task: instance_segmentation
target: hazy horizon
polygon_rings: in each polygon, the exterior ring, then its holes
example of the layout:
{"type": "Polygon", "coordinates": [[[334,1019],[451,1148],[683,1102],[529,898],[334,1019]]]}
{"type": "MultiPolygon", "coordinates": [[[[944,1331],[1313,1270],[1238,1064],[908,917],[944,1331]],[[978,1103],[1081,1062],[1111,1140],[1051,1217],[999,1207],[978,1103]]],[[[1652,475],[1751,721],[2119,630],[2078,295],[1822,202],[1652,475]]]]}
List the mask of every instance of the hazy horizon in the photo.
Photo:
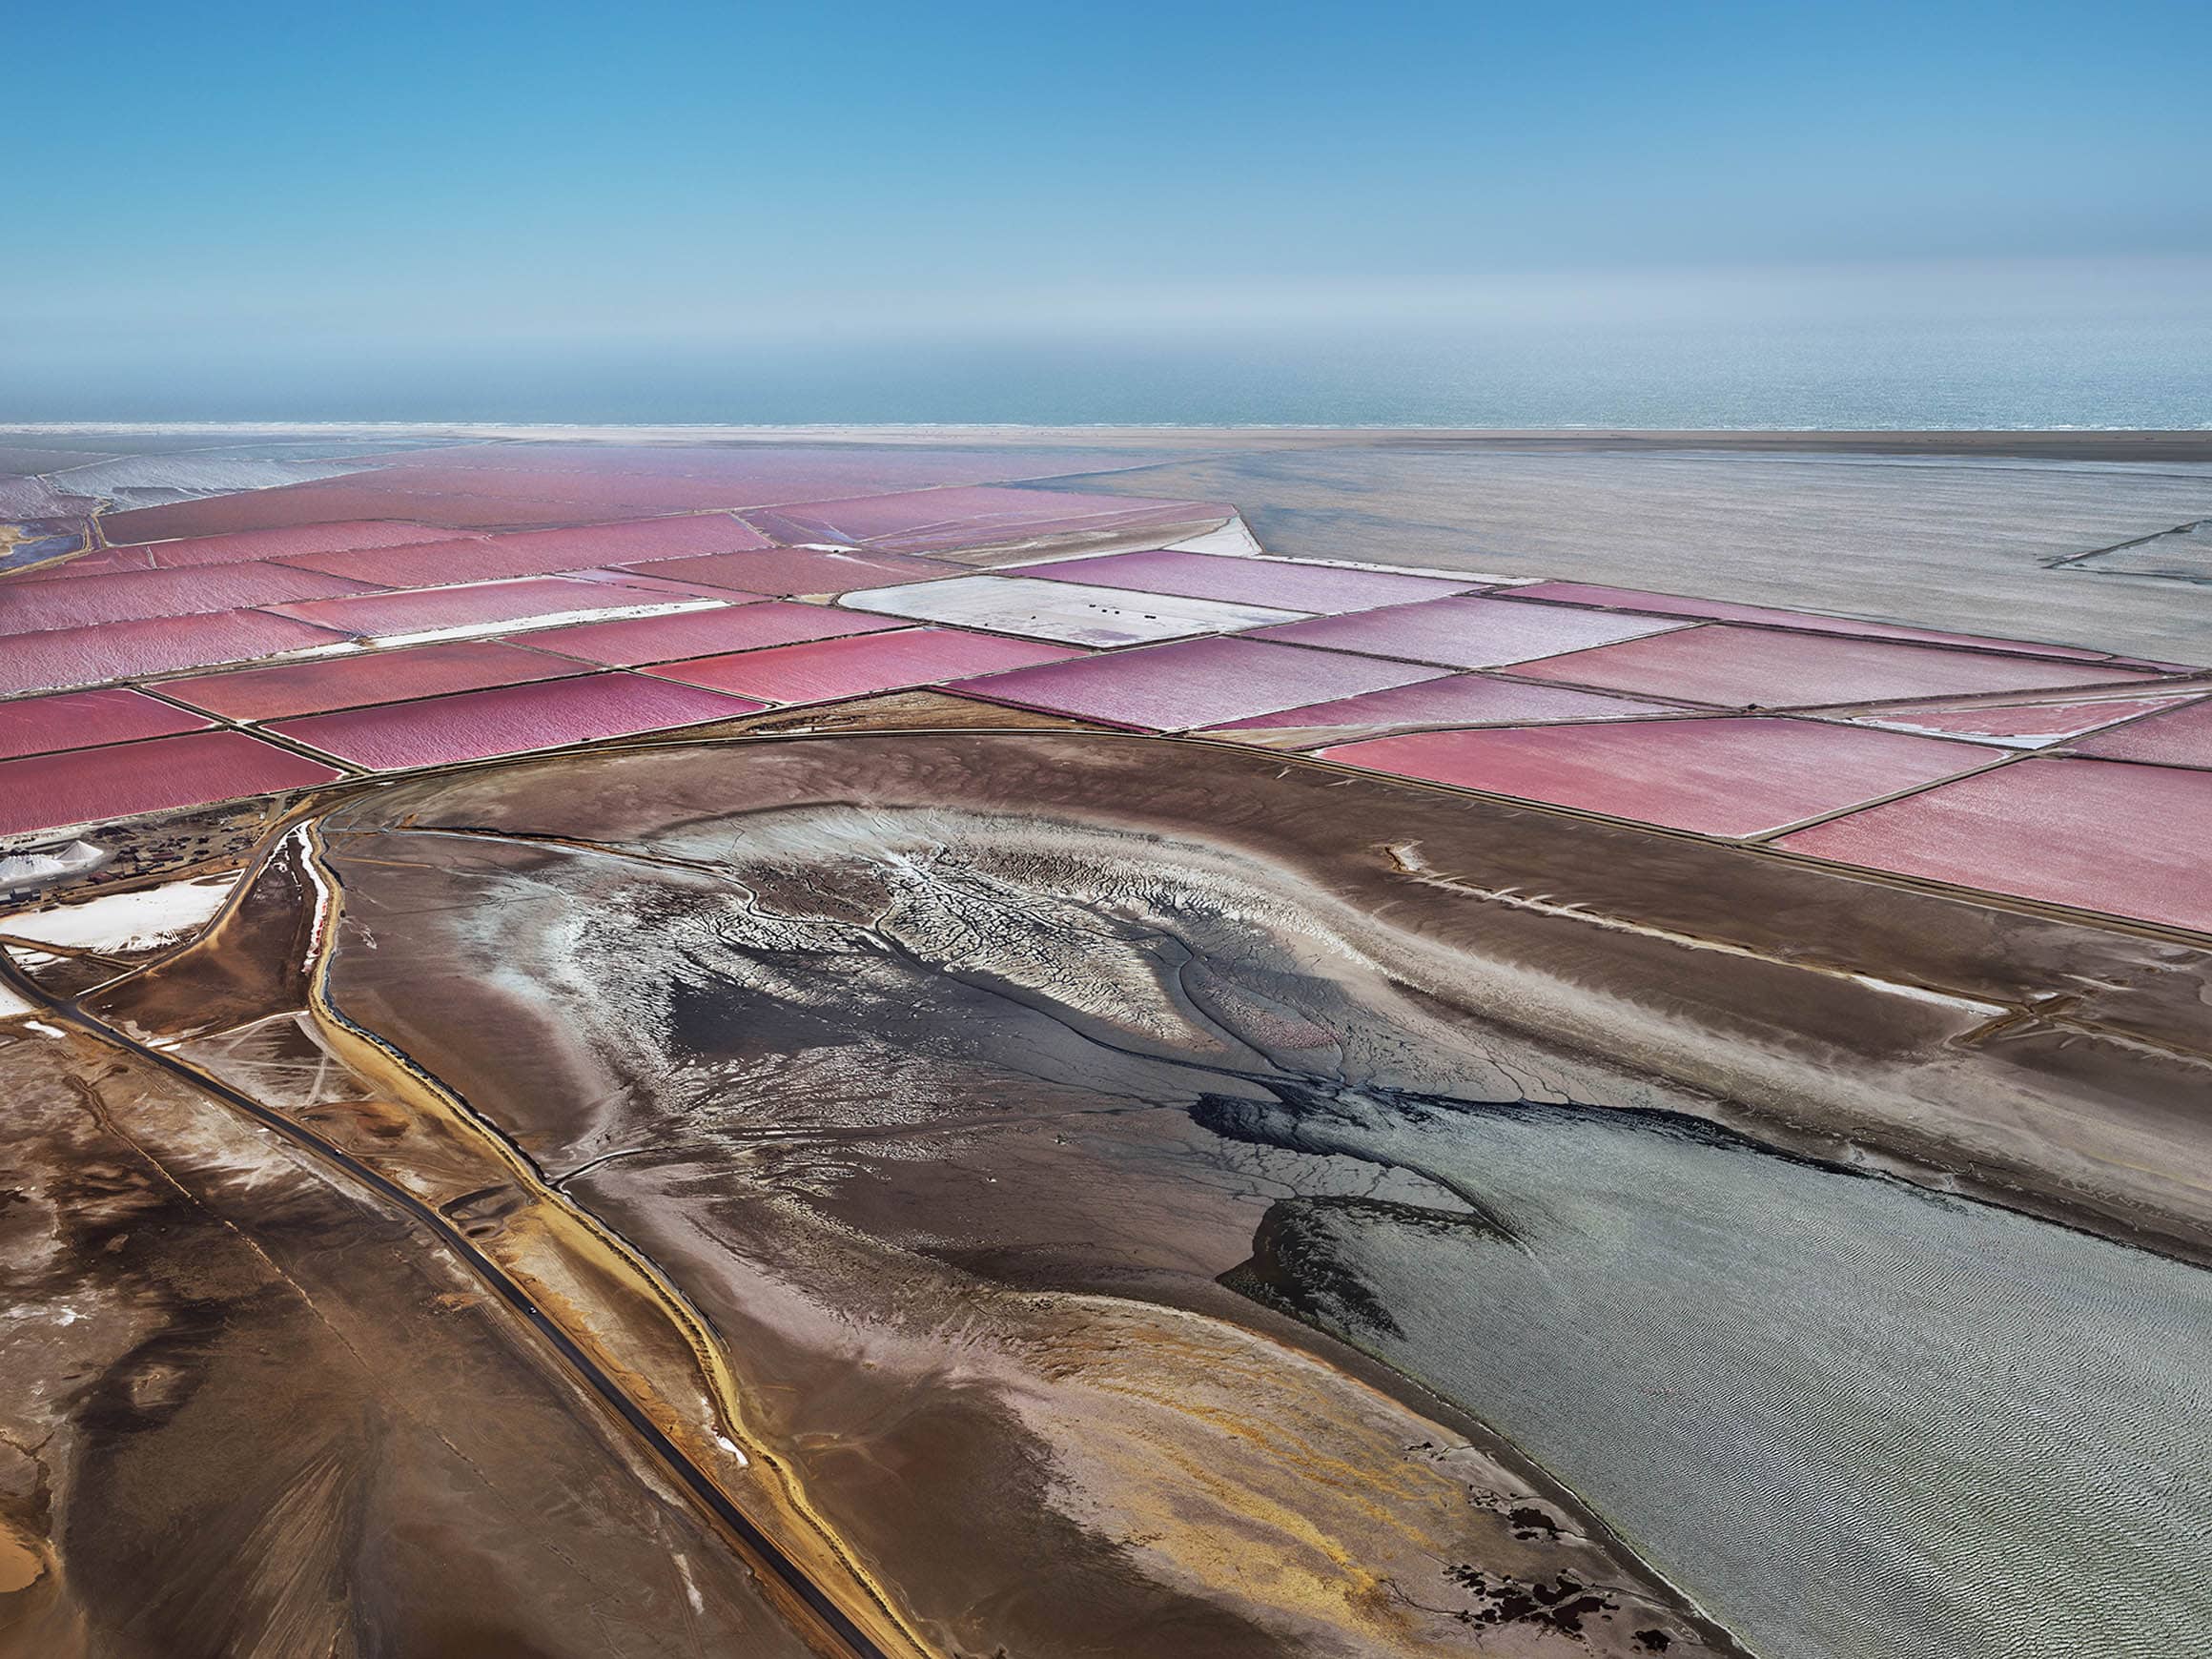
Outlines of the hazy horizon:
{"type": "Polygon", "coordinates": [[[1093,310],[901,332],[884,326],[791,330],[783,338],[646,338],[544,344],[526,336],[365,352],[345,338],[274,335],[257,340],[154,339],[104,368],[52,350],[18,349],[0,391],[0,421],[389,420],[550,423],[1291,425],[1503,427],[2195,427],[2212,425],[2212,259],[2096,266],[2079,262],[1814,272],[1670,272],[1580,279],[1400,287],[1391,294],[1274,286],[1240,307],[1199,289],[1155,295],[1141,321],[1093,310]]]}
{"type": "Polygon", "coordinates": [[[1111,23],[1001,4],[927,11],[870,4],[819,14],[646,0],[614,28],[574,5],[381,8],[373,18],[251,5],[191,15],[130,1],[88,14],[27,13],[12,41],[32,72],[13,92],[5,199],[19,251],[0,274],[0,420],[245,419],[1603,425],[2201,425],[2212,421],[2212,130],[2169,79],[2212,45],[2212,10],[2085,6],[1648,9],[1605,2],[1569,16],[1475,6],[1123,7],[1111,23]]]}

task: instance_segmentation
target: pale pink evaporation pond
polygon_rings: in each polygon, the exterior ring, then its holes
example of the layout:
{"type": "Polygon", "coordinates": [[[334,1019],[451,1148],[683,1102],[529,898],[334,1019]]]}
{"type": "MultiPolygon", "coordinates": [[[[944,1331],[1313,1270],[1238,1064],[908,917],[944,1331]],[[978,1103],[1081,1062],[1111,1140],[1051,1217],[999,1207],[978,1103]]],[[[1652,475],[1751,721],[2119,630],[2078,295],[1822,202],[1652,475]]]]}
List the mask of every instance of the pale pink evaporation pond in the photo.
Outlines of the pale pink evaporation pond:
{"type": "Polygon", "coordinates": [[[10,639],[0,654],[0,693],[73,687],[124,678],[253,660],[306,647],[341,645],[344,635],[260,610],[236,610],[206,616],[154,619],[46,632],[10,639]]]}
{"type": "MultiPolygon", "coordinates": [[[[2166,712],[2158,713],[2099,734],[2073,746],[2079,752],[2091,755],[2169,765],[2212,768],[2212,701],[2199,701],[2166,712]]],[[[2207,864],[2212,864],[2212,847],[2205,850],[2207,864]]]]}
{"type": "Polygon", "coordinates": [[[1444,670],[1410,664],[1309,650],[1243,638],[1219,636],[1120,651],[949,684],[947,689],[1137,729],[1162,731],[1215,725],[1273,710],[1440,677],[1444,670]]]}
{"type": "Polygon", "coordinates": [[[106,821],[140,813],[212,804],[331,781],[341,772],[234,730],[212,730],[0,762],[0,834],[106,821]]]}
{"type": "Polygon", "coordinates": [[[558,577],[539,577],[452,587],[369,594],[266,607],[276,614],[363,638],[396,637],[447,628],[527,622],[541,617],[625,609],[669,601],[664,596],[597,583],[566,581],[558,577]]]}
{"type": "Polygon", "coordinates": [[[1589,686],[1725,707],[1798,707],[1982,692],[1998,692],[2155,681],[2156,676],[2113,666],[1981,653],[1887,641],[1790,633],[1715,624],[1524,665],[1516,673],[1589,686]]]}
{"type": "Polygon", "coordinates": [[[1137,530],[1230,519],[1236,510],[1226,503],[1188,502],[1079,492],[973,485],[819,502],[748,512],[745,517],[778,542],[862,544],[894,551],[928,552],[1025,542],[1050,536],[1137,530]]]}
{"type": "Polygon", "coordinates": [[[1546,582],[1515,587],[1515,599],[1575,604],[1689,618],[1781,626],[1798,630],[2003,650],[2015,654],[2038,655],[2096,661],[2112,660],[2111,654],[2083,648],[1954,633],[1792,610],[1565,582],[1546,582]]]}
{"type": "Polygon", "coordinates": [[[732,592],[728,597],[741,603],[718,609],[566,626],[530,635],[531,645],[607,666],[630,666],[889,630],[903,625],[897,621],[807,604],[760,600],[732,592]]]}
{"type": "Polygon", "coordinates": [[[163,682],[163,694],[231,720],[257,721],[581,674],[588,670],[582,663],[493,641],[461,641],[386,650],[373,650],[163,682]]]}
{"type": "Polygon", "coordinates": [[[369,584],[274,563],[245,563],[205,567],[143,571],[48,580],[18,580],[0,583],[0,637],[149,619],[203,615],[281,603],[375,591],[369,584]]]}
{"type": "Polygon", "coordinates": [[[382,705],[273,724],[269,729],[360,767],[379,770],[456,763],[732,718],[765,707],[757,702],[617,671],[491,688],[404,703],[382,705]]]}
{"type": "Polygon", "coordinates": [[[1222,556],[1164,549],[1127,552],[1014,566],[1001,573],[1174,596],[1256,604],[1284,610],[1335,614],[1446,597],[1482,584],[1475,582],[1362,570],[1255,558],[1222,556]]]}
{"type": "Polygon", "coordinates": [[[825,701],[907,688],[1084,656],[1079,647],[939,628],[914,628],[845,637],[665,664],[649,670],[657,676],[785,704],[825,701]]]}
{"type": "Polygon", "coordinates": [[[508,533],[391,549],[302,556],[289,563],[389,586],[416,587],[519,577],[770,546],[764,536],[732,515],[717,513],[508,533]]]}
{"type": "Polygon", "coordinates": [[[1759,717],[1720,717],[1426,732],[1384,737],[1322,749],[1325,757],[1376,770],[1716,836],[1740,837],[1758,834],[1991,763],[1991,753],[1969,745],[1863,728],[1759,717]]]}
{"type": "Polygon", "coordinates": [[[1780,837],[1775,845],[1824,859],[2212,932],[2212,771],[2090,759],[2035,757],[1780,837]]]}
{"type": "Polygon", "coordinates": [[[1678,711],[1667,706],[1562,686],[1533,685],[1467,672],[1229,722],[1210,730],[1376,729],[1401,726],[1518,724],[1624,718],[1678,711]]]}
{"type": "Polygon", "coordinates": [[[559,572],[565,580],[595,583],[680,598],[711,599],[724,604],[768,597],[761,593],[652,574],[654,567],[646,563],[634,570],[625,567],[588,567],[559,572]]]}
{"type": "Polygon", "coordinates": [[[968,573],[968,567],[948,562],[894,553],[850,552],[805,548],[775,548],[699,557],[630,562],[653,577],[675,578],[768,595],[840,595],[850,591],[968,573]]]}
{"type": "Polygon", "coordinates": [[[1523,605],[1485,596],[1467,595],[1287,624],[1258,631],[1253,638],[1466,668],[1501,666],[1687,626],[1682,623],[1565,608],[1523,605]]]}
{"type": "Polygon", "coordinates": [[[2077,736],[2147,713],[2172,708],[2188,700],[2184,694],[2130,698],[2078,699],[2042,702],[1886,706],[1878,711],[1850,716],[1855,723],[2000,743],[2013,747],[2037,747],[2077,736]]]}
{"type": "Polygon", "coordinates": [[[340,478],[109,515],[110,533],[145,539],[229,532],[319,522],[409,516],[469,529],[650,517],[672,512],[831,502],[924,486],[1087,472],[1131,464],[1137,452],[1035,449],[937,451],[850,445],[807,446],[779,444],[584,457],[529,453],[518,446],[451,447],[377,457],[375,469],[340,478]]]}
{"type": "Polygon", "coordinates": [[[206,728],[212,722],[129,688],[113,687],[0,702],[0,760],[163,736],[206,728]]]}
{"type": "Polygon", "coordinates": [[[54,568],[53,575],[90,575],[120,571],[192,567],[262,561],[281,562],[295,556],[442,541],[456,536],[450,529],[399,521],[344,521],[113,546],[89,553],[54,568]]]}

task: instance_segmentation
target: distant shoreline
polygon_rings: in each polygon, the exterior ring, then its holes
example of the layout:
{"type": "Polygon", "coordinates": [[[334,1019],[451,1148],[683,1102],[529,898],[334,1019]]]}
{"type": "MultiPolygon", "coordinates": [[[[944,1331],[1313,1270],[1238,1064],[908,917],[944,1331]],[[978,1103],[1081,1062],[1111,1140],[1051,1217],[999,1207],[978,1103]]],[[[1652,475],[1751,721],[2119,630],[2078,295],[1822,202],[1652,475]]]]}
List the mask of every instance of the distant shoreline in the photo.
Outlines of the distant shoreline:
{"type": "Polygon", "coordinates": [[[2212,429],[1679,429],[1591,428],[1535,429],[1406,427],[833,423],[810,424],[313,421],[0,422],[0,436],[361,434],[365,436],[629,443],[785,442],[982,444],[1067,443],[1136,448],[1362,446],[1546,449],[1581,452],[1678,450],[1778,453],[1945,455],[2126,462],[2152,461],[2212,461],[2212,429]]]}

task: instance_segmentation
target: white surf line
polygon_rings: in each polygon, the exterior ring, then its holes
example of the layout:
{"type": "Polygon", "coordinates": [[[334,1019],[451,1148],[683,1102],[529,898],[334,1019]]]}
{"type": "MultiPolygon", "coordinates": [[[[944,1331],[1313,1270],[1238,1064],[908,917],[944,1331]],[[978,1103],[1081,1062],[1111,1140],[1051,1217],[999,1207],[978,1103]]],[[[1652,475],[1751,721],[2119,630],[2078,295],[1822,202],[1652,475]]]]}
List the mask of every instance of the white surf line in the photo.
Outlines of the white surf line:
{"type": "Polygon", "coordinates": [[[1782,958],[1726,941],[1705,938],[1645,923],[1631,921],[1507,889],[1484,888],[1437,873],[1420,854],[1417,844],[1391,844],[1386,850],[1398,869],[1424,884],[1514,908],[1655,939],[1691,949],[1711,952],[1776,966],[1816,973],[1913,1000],[1956,1010],[1986,1019],[2016,1012],[2010,1005],[1989,1002],[1813,962],[1782,958]]]}

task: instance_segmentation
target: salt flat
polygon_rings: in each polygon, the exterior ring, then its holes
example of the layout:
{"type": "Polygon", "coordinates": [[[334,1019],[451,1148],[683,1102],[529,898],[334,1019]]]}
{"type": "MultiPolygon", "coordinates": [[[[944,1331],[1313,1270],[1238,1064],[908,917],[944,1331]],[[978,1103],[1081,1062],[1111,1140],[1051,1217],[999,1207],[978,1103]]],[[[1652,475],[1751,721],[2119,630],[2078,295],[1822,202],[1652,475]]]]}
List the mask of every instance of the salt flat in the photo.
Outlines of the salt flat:
{"type": "MultiPolygon", "coordinates": [[[[1533,575],[1841,612],[1887,622],[1965,629],[2181,660],[2200,659],[2212,636],[2212,585],[2106,569],[2049,568],[2053,563],[2212,517],[2212,464],[2201,444],[2084,434],[2076,455],[2001,453],[2001,435],[1887,435],[1895,454],[1817,434],[1638,436],[1608,449],[1599,436],[1307,433],[1301,441],[1239,433],[1211,454],[1080,479],[1085,489],[1236,501],[1263,545],[1275,553],[1533,575]]],[[[2014,449],[2064,449],[2046,435],[2021,435],[2014,449]]]]}

